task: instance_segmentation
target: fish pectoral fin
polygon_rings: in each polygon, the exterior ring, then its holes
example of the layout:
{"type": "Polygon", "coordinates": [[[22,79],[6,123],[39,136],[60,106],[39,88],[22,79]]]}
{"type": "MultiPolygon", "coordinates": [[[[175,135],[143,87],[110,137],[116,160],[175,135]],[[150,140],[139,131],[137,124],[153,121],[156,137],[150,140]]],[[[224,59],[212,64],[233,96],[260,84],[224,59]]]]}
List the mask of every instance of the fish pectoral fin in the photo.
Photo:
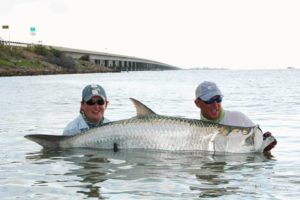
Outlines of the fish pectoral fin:
{"type": "Polygon", "coordinates": [[[150,115],[155,115],[157,114],[145,105],[139,101],[133,98],[129,98],[133,103],[136,108],[137,117],[144,117],[150,115]]]}
{"type": "Polygon", "coordinates": [[[209,141],[208,146],[208,151],[215,151],[215,140],[218,134],[218,132],[217,132],[213,134],[209,141]]]}

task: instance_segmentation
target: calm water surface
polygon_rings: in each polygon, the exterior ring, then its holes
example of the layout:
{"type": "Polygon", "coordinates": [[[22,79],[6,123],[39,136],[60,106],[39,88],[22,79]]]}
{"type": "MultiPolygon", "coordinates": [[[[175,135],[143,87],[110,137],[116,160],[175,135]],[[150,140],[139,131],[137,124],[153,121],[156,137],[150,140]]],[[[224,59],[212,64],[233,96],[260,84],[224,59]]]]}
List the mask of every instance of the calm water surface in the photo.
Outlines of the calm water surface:
{"type": "Polygon", "coordinates": [[[300,199],[300,139],[299,135],[300,123],[300,70],[266,70],[252,71],[218,70],[205,70],[187,71],[138,72],[97,74],[58,75],[23,77],[0,77],[0,193],[1,199],[173,199],[202,199],[206,198],[221,199],[300,199]],[[128,98],[133,97],[143,102],[159,114],[192,118],[199,118],[199,112],[193,104],[195,86],[203,80],[213,80],[219,85],[225,96],[223,105],[226,109],[243,111],[265,131],[272,131],[279,143],[269,156],[258,154],[215,155],[210,153],[196,152],[145,151],[125,150],[117,152],[88,149],[74,149],[59,151],[46,151],[36,144],[23,138],[27,134],[53,134],[60,135],[66,124],[78,114],[82,87],[93,82],[101,84],[106,90],[110,103],[105,115],[111,120],[128,118],[135,115],[135,110],[128,98]]]}

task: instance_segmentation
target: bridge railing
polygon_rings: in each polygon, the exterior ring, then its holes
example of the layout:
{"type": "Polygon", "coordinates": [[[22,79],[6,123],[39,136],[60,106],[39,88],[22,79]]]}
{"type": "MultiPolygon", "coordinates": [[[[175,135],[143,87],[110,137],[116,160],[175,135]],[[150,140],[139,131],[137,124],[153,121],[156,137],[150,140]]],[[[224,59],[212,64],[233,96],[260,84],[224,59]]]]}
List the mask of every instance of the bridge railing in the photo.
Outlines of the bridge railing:
{"type": "Polygon", "coordinates": [[[11,46],[16,46],[29,47],[35,45],[31,43],[26,43],[13,41],[1,40],[0,41],[0,45],[11,46]]]}

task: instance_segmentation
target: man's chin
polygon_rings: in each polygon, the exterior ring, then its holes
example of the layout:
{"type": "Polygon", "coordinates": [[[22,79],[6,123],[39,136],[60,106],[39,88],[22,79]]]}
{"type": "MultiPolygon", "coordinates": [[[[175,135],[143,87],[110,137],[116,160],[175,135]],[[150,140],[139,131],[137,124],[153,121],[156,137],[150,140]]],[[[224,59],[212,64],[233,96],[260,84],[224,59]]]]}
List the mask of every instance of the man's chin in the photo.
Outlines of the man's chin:
{"type": "Polygon", "coordinates": [[[217,120],[219,116],[217,115],[219,114],[214,114],[216,113],[212,114],[211,113],[210,118],[213,120],[217,120]]]}

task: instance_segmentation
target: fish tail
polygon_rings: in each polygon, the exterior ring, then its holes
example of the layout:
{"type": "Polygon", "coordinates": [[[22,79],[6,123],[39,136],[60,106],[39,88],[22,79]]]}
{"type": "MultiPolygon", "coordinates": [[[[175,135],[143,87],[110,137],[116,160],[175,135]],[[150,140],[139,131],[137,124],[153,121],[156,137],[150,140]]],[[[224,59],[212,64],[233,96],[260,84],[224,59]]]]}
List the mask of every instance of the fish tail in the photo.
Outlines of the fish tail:
{"type": "Polygon", "coordinates": [[[71,136],[54,135],[47,135],[37,134],[33,134],[31,135],[26,135],[24,136],[25,138],[35,142],[40,145],[44,148],[48,148],[53,149],[60,148],[60,143],[67,138],[71,136]]]}

